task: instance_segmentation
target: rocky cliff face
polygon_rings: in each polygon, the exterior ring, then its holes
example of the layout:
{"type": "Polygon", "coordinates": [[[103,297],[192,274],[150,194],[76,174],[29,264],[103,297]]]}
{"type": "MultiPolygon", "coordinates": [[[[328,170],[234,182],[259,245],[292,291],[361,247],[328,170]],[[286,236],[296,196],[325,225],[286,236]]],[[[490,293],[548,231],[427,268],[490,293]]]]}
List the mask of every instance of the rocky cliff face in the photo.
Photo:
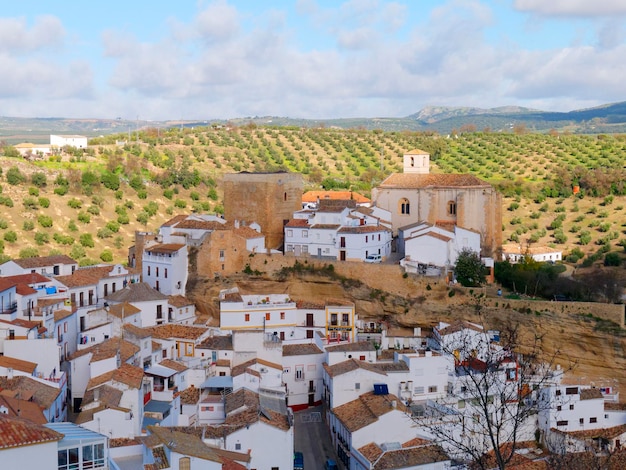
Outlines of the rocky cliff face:
{"type": "Polygon", "coordinates": [[[386,320],[391,326],[434,326],[440,321],[452,321],[462,319],[482,324],[488,329],[504,330],[518,328],[520,349],[532,343],[537,337],[541,337],[541,347],[546,356],[558,354],[558,362],[565,370],[572,364],[574,369],[566,375],[566,382],[617,387],[626,393],[626,331],[613,324],[588,315],[568,312],[556,301],[554,310],[531,311],[527,309],[516,310],[503,301],[498,307],[485,305],[484,296],[495,296],[496,288],[468,289],[449,286],[441,279],[404,278],[397,265],[369,265],[362,263],[336,263],[331,270],[326,264],[309,263],[299,266],[292,260],[282,263],[287,269],[268,268],[271,263],[258,262],[257,266],[265,267],[265,271],[257,270],[257,275],[240,274],[227,278],[214,279],[192,278],[188,285],[188,297],[194,301],[206,321],[212,325],[219,325],[219,307],[218,296],[220,290],[237,286],[244,294],[284,293],[293,299],[320,303],[327,299],[337,298],[354,301],[359,319],[386,320]]]}

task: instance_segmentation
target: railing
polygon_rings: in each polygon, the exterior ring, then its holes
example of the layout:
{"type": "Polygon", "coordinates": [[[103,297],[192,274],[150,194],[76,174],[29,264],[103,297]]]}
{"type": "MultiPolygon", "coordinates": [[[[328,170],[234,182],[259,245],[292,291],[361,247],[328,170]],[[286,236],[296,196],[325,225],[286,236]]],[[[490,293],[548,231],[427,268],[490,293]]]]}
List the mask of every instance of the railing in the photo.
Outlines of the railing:
{"type": "Polygon", "coordinates": [[[0,310],[0,314],[12,314],[16,312],[17,310],[17,302],[14,302],[9,305],[5,306],[2,306],[2,310],[0,310]]]}

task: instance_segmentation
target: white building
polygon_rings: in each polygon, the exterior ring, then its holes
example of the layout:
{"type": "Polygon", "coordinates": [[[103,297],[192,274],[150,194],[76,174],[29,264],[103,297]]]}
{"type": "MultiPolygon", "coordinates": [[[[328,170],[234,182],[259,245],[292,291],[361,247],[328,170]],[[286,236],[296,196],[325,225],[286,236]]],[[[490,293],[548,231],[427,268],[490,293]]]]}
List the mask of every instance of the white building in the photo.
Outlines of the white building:
{"type": "Polygon", "coordinates": [[[21,418],[12,417],[0,412],[0,434],[4,437],[0,443],[0,458],[3,468],[12,469],[24,468],[25,469],[58,470],[58,444],[63,438],[62,434],[46,427],[21,418]]]}
{"type": "Polygon", "coordinates": [[[287,389],[288,406],[295,411],[320,404],[322,399],[323,388],[323,373],[324,353],[316,343],[302,343],[300,344],[283,344],[282,351],[282,377],[287,389]]]}
{"type": "Polygon", "coordinates": [[[391,252],[391,243],[392,235],[389,225],[390,216],[380,208],[377,212],[373,210],[357,209],[355,201],[351,200],[321,200],[315,209],[306,209],[294,213],[294,218],[285,225],[284,232],[284,238],[285,254],[291,253],[297,256],[314,256],[340,260],[363,261],[368,255],[379,254],[384,260],[391,252]]]}
{"type": "Polygon", "coordinates": [[[50,146],[58,148],[69,147],[73,147],[81,149],[84,149],[88,147],[88,141],[87,137],[79,135],[50,135],[50,146]]]}
{"type": "Polygon", "coordinates": [[[534,261],[541,262],[550,262],[552,263],[562,261],[562,250],[545,246],[529,246],[524,248],[519,244],[504,244],[502,247],[502,260],[514,264],[522,261],[525,256],[530,256],[534,261]]]}

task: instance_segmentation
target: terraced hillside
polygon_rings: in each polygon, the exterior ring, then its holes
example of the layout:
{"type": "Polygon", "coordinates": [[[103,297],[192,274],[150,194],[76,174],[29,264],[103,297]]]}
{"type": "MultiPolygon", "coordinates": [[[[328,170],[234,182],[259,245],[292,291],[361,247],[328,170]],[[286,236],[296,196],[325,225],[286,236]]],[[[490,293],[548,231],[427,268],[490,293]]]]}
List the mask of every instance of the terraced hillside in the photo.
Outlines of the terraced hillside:
{"type": "Polygon", "coordinates": [[[222,212],[220,176],[226,172],[287,170],[303,173],[308,188],[349,188],[367,194],[390,173],[401,171],[403,153],[418,147],[432,154],[432,172],[471,173],[497,186],[505,196],[504,239],[525,244],[553,245],[572,255],[570,261],[600,251],[588,262],[599,261],[606,252],[624,253],[621,243],[624,228],[626,135],[605,135],[525,134],[521,128],[511,133],[466,132],[445,136],[430,133],[276,127],[258,127],[252,124],[239,127],[215,127],[148,129],[91,139],[87,152],[69,148],[61,156],[20,158],[12,147],[5,147],[1,158],[0,233],[4,256],[25,256],[55,252],[68,253],[85,265],[100,260],[124,260],[135,230],[153,230],[174,214],[194,212],[222,212]]]}

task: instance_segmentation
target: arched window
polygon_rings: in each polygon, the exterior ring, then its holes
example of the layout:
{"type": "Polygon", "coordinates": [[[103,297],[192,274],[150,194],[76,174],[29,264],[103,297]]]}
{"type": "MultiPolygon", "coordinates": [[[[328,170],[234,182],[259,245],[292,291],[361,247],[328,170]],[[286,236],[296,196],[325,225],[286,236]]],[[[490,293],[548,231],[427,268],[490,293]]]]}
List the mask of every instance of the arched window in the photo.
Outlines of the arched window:
{"type": "Polygon", "coordinates": [[[448,210],[448,215],[455,216],[456,216],[457,210],[457,206],[455,201],[449,201],[448,203],[448,207],[447,212],[448,210]]]}
{"type": "Polygon", "coordinates": [[[399,208],[399,213],[403,215],[409,215],[410,213],[410,204],[408,199],[404,198],[399,201],[399,205],[398,210],[399,208]]]}
{"type": "Polygon", "coordinates": [[[179,459],[179,470],[190,470],[191,466],[190,465],[190,458],[188,457],[183,457],[179,459]]]}
{"type": "Polygon", "coordinates": [[[415,165],[414,157],[410,157],[410,166],[412,167],[416,166],[415,165]]]}

